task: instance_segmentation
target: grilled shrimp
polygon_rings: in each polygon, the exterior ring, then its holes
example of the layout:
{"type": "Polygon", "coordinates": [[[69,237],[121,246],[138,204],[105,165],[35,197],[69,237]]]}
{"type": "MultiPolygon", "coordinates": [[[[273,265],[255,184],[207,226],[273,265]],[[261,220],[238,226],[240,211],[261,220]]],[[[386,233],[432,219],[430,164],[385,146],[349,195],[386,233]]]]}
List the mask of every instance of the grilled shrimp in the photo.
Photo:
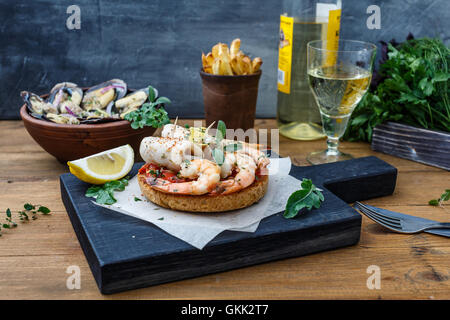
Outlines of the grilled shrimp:
{"type": "Polygon", "coordinates": [[[232,152],[225,152],[224,155],[224,159],[223,163],[220,168],[221,168],[221,178],[223,179],[231,175],[233,171],[237,168],[238,163],[237,162],[236,153],[232,152]]]}
{"type": "Polygon", "coordinates": [[[158,178],[154,179],[150,178],[149,184],[154,188],[160,191],[171,193],[175,193],[187,195],[200,195],[208,193],[215,188],[220,179],[220,167],[215,163],[205,159],[195,159],[191,161],[186,161],[182,164],[182,168],[179,174],[182,177],[190,179],[198,179],[193,181],[177,183],[171,183],[165,180],[158,178]]]}
{"type": "MultiPolygon", "coordinates": [[[[217,146],[215,138],[206,132],[202,133],[203,146],[193,141],[196,139],[190,139],[192,133],[190,130],[175,124],[168,124],[163,127],[162,136],[171,139],[177,138],[192,143],[191,154],[193,154],[198,158],[203,158],[213,160],[212,153],[212,149],[219,147],[224,148],[228,145],[239,143],[242,147],[236,151],[236,153],[243,154],[251,157],[256,164],[260,174],[267,174],[267,166],[270,162],[265,153],[261,151],[262,145],[246,143],[247,142],[224,139],[221,141],[220,146],[217,146]]],[[[225,152],[225,159],[224,163],[221,167],[221,178],[225,178],[230,175],[236,166],[235,154],[232,152],[225,152]]]]}
{"type": "Polygon", "coordinates": [[[255,148],[244,146],[244,147],[236,152],[240,153],[245,154],[251,157],[260,169],[267,167],[267,166],[270,162],[265,153],[255,148]]]}
{"type": "MultiPolygon", "coordinates": [[[[244,154],[250,156],[254,161],[257,164],[258,168],[262,169],[266,167],[270,162],[265,153],[259,150],[260,146],[260,145],[255,144],[251,144],[244,142],[238,142],[241,144],[242,148],[237,150],[236,152],[240,154],[244,154]]],[[[226,145],[238,143],[236,141],[232,140],[223,140],[222,142],[222,146],[225,147],[226,145]]]]}
{"type": "Polygon", "coordinates": [[[229,194],[243,189],[249,186],[254,182],[255,178],[255,174],[257,166],[254,160],[249,156],[243,153],[234,153],[235,161],[235,168],[238,172],[235,176],[229,179],[221,181],[217,184],[216,188],[210,193],[215,194],[229,194]]]}

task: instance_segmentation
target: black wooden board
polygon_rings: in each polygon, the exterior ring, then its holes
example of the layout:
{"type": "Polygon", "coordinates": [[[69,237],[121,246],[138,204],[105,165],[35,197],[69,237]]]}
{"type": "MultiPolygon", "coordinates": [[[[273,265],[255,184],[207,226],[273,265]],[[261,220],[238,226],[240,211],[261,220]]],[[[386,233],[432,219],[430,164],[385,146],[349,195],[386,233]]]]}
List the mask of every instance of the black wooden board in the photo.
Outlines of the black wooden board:
{"type": "MultiPolygon", "coordinates": [[[[356,244],[360,239],[361,217],[348,203],[392,194],[395,188],[397,169],[374,156],[309,167],[292,167],[290,174],[298,179],[309,178],[319,187],[324,189],[325,200],[320,208],[303,214],[293,219],[286,219],[281,215],[284,208],[280,208],[280,213],[264,218],[255,233],[225,231],[200,250],[172,236],[150,223],[94,205],[84,194],[88,185],[69,173],[61,175],[60,182],[62,199],[82,248],[101,292],[107,294],[218,272],[284,258],[294,257],[356,244]]],[[[135,165],[131,174],[135,175],[142,163],[135,165]]]]}

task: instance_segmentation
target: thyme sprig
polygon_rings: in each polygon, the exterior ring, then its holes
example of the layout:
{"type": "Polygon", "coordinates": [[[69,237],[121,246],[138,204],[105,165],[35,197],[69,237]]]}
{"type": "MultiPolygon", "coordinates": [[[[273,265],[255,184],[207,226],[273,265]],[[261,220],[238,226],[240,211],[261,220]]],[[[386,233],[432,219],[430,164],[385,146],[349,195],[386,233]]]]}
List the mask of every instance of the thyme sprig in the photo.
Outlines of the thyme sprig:
{"type": "Polygon", "coordinates": [[[429,201],[429,205],[435,206],[439,206],[443,207],[444,206],[443,202],[445,201],[449,201],[450,199],[450,189],[446,189],[444,193],[441,195],[439,199],[434,199],[429,201]]]}

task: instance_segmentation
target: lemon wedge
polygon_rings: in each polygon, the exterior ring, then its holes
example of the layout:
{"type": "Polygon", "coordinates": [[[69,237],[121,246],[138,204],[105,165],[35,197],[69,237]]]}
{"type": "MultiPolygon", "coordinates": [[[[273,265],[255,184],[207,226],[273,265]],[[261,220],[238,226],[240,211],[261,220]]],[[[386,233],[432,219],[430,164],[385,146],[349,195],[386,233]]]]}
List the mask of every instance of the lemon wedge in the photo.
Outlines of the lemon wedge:
{"type": "Polygon", "coordinates": [[[134,152],[131,146],[129,144],[122,146],[99,153],[87,157],[72,161],[67,162],[71,173],[81,180],[88,183],[95,184],[103,184],[109,181],[120,179],[130,172],[134,163],[134,152]]]}
{"type": "Polygon", "coordinates": [[[189,130],[190,131],[189,140],[192,142],[203,146],[206,145],[205,140],[206,132],[206,128],[204,127],[190,127],[189,130]]]}

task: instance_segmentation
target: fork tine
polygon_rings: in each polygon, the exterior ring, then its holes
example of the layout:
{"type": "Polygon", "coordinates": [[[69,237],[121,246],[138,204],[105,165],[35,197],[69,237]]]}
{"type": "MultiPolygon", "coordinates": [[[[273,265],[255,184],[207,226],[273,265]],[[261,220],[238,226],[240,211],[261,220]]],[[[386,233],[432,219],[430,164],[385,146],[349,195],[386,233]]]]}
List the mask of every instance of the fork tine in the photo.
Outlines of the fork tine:
{"type": "Polygon", "coordinates": [[[401,231],[401,229],[397,226],[387,222],[380,220],[380,218],[375,216],[371,213],[365,210],[361,210],[362,213],[375,222],[391,230],[396,231],[401,231]]]}
{"type": "Polygon", "coordinates": [[[378,216],[372,212],[368,211],[367,211],[363,209],[362,212],[363,212],[368,215],[369,215],[378,221],[381,222],[385,223],[385,224],[397,229],[400,230],[402,229],[401,224],[393,222],[390,221],[385,219],[382,217],[378,216]]]}
{"type": "Polygon", "coordinates": [[[365,209],[363,206],[360,210],[368,213],[378,218],[378,219],[390,224],[398,226],[400,229],[401,227],[401,222],[398,220],[393,220],[386,218],[382,215],[380,215],[372,210],[365,209]]]}
{"type": "Polygon", "coordinates": [[[391,230],[394,230],[393,227],[390,226],[385,224],[384,222],[380,221],[374,217],[369,214],[365,212],[362,212],[364,215],[376,223],[382,225],[382,226],[391,230]]]}
{"type": "Polygon", "coordinates": [[[366,216],[377,224],[378,224],[392,231],[399,232],[401,232],[401,230],[396,227],[393,226],[385,223],[385,222],[379,220],[371,215],[367,213],[365,213],[366,216]]]}
{"type": "Polygon", "coordinates": [[[368,207],[364,204],[360,202],[357,201],[356,203],[358,206],[363,208],[379,216],[386,217],[384,218],[392,220],[399,223],[400,223],[400,219],[395,217],[389,216],[378,211],[373,210],[373,209],[368,207]]]}
{"type": "Polygon", "coordinates": [[[359,202],[357,202],[355,203],[359,206],[357,207],[363,208],[367,211],[372,212],[372,213],[385,218],[394,221],[392,222],[400,223],[400,219],[396,218],[397,217],[388,216],[372,209],[359,202]]]}

